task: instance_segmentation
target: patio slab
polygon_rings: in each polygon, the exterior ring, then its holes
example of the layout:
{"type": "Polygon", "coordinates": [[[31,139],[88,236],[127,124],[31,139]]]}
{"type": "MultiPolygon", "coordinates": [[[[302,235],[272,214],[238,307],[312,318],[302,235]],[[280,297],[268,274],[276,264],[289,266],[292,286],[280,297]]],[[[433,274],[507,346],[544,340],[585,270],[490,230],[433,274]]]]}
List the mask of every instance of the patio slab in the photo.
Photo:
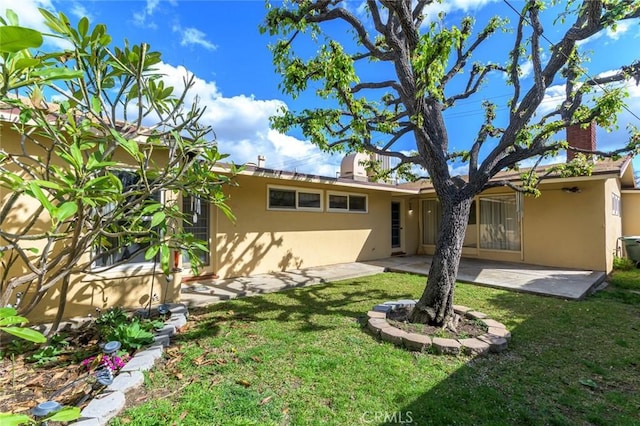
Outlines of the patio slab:
{"type": "MultiPolygon", "coordinates": [[[[373,275],[387,271],[410,273],[427,276],[431,261],[431,256],[397,256],[373,261],[347,263],[265,274],[260,274],[232,279],[192,281],[183,285],[181,297],[181,302],[189,306],[203,306],[222,301],[247,296],[278,291],[286,289],[373,275]]],[[[580,299],[591,293],[606,277],[605,272],[597,271],[571,270],[531,265],[462,258],[459,268],[458,281],[511,290],[570,299],[580,299]]]]}
{"type": "MultiPolygon", "coordinates": [[[[565,269],[515,263],[463,258],[460,263],[457,277],[458,281],[493,287],[543,295],[572,299],[581,299],[590,294],[606,279],[605,271],[597,271],[565,269]]],[[[431,263],[432,256],[408,256],[404,257],[393,257],[367,263],[384,266],[387,271],[411,273],[427,276],[431,263]]]]}

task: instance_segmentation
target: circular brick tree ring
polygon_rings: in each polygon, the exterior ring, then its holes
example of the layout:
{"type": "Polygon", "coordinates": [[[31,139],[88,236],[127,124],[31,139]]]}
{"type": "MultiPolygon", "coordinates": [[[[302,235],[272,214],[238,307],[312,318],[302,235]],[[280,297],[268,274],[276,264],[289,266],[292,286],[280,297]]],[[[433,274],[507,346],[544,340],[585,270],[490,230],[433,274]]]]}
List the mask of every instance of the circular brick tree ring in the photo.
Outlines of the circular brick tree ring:
{"type": "Polygon", "coordinates": [[[502,323],[491,319],[485,314],[464,306],[454,305],[454,313],[472,320],[477,320],[483,323],[487,328],[487,332],[477,337],[460,339],[434,337],[424,334],[408,332],[392,325],[387,320],[387,314],[401,308],[414,308],[416,300],[399,300],[386,302],[375,306],[371,311],[367,312],[367,329],[374,335],[382,340],[405,348],[409,350],[423,352],[431,349],[438,354],[456,355],[461,353],[467,355],[484,355],[488,353],[498,353],[506,350],[511,334],[502,323]]]}

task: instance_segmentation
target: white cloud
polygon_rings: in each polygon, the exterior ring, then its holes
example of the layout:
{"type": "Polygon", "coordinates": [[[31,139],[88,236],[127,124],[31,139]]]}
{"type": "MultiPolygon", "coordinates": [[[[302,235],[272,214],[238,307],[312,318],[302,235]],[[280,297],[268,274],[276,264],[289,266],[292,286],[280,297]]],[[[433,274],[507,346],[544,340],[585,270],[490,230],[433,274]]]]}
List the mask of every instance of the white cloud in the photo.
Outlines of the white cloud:
{"type": "MultiPolygon", "coordinates": [[[[277,114],[280,109],[287,106],[281,101],[276,99],[260,100],[252,96],[242,95],[226,97],[220,92],[215,82],[196,77],[192,88],[186,98],[187,105],[198,99],[201,106],[207,107],[201,121],[203,125],[211,125],[216,135],[216,139],[221,152],[230,154],[230,160],[237,163],[256,162],[258,155],[265,155],[267,167],[335,177],[335,172],[339,169],[340,157],[323,154],[314,144],[277,132],[269,127],[269,117],[277,114]]],[[[173,66],[162,62],[156,67],[158,72],[165,75],[165,84],[175,87],[177,92],[183,88],[183,80],[189,71],[182,66],[173,66]]]]}
{"type": "Polygon", "coordinates": [[[206,34],[198,29],[191,27],[183,28],[177,24],[172,27],[173,32],[179,33],[181,37],[180,44],[182,46],[186,46],[195,45],[200,46],[208,50],[213,50],[217,49],[217,46],[208,40],[206,38],[206,34]]]}
{"type": "Polygon", "coordinates": [[[533,62],[531,61],[527,61],[527,62],[520,64],[520,76],[521,78],[525,78],[529,76],[532,73],[533,69],[533,62]]]}
{"type": "Polygon", "coordinates": [[[93,18],[89,13],[85,7],[81,4],[77,2],[73,2],[70,11],[70,13],[79,19],[86,17],[91,23],[93,22],[93,18]]]}
{"type": "MultiPolygon", "coordinates": [[[[601,31],[586,39],[578,41],[576,44],[579,46],[585,45],[599,39],[604,36],[611,40],[617,41],[619,39],[626,33],[631,29],[638,27],[636,25],[632,25],[631,21],[621,21],[618,22],[615,30],[611,28],[607,28],[605,31],[601,31]]],[[[634,36],[637,37],[640,35],[640,31],[634,36]]]]}
{"type": "Polygon", "coordinates": [[[425,20],[425,24],[436,20],[439,13],[443,12],[448,14],[454,11],[458,11],[467,12],[473,10],[477,10],[491,3],[499,1],[497,0],[448,0],[441,2],[434,2],[425,7],[424,13],[427,17],[425,20]]]}
{"type": "MultiPolygon", "coordinates": [[[[51,33],[50,29],[44,24],[44,20],[38,9],[42,8],[50,11],[55,12],[55,8],[51,0],[23,0],[19,1],[11,0],[0,0],[0,15],[5,16],[7,9],[11,9],[18,15],[20,25],[38,30],[45,33],[51,33]]],[[[71,46],[69,43],[58,38],[52,37],[45,37],[44,43],[67,49],[71,46]]]]}
{"type": "MultiPolygon", "coordinates": [[[[137,26],[142,28],[157,29],[158,27],[153,18],[154,12],[155,14],[157,8],[160,3],[160,0],[146,0],[145,7],[137,12],[133,13],[133,23],[137,26]]],[[[171,0],[167,2],[172,6],[176,6],[177,2],[175,0],[171,0]]]]}
{"type": "Polygon", "coordinates": [[[5,16],[7,9],[11,9],[18,15],[19,19],[20,25],[36,29],[43,31],[48,28],[44,24],[42,16],[38,10],[38,8],[43,8],[49,10],[54,10],[51,0],[24,0],[20,1],[10,0],[0,0],[0,15],[5,16]]]}
{"type": "Polygon", "coordinates": [[[609,39],[617,40],[632,27],[631,22],[627,21],[620,21],[616,26],[615,30],[611,28],[607,28],[606,33],[607,37],[611,38],[609,39]]]}
{"type": "Polygon", "coordinates": [[[152,15],[157,6],[160,2],[160,0],[147,0],[146,3],[145,11],[147,15],[152,15]]]}
{"type": "Polygon", "coordinates": [[[555,85],[549,87],[546,91],[543,99],[539,107],[536,112],[540,117],[556,109],[565,99],[565,95],[566,85],[555,85]]]}

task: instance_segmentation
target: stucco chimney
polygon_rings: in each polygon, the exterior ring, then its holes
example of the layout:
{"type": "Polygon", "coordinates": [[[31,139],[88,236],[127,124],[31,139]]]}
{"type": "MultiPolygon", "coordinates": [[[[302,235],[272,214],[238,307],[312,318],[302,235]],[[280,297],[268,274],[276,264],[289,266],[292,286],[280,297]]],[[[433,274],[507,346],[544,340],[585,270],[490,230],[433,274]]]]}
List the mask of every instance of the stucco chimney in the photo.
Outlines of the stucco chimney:
{"type": "Polygon", "coordinates": [[[571,149],[571,147],[592,151],[596,150],[596,125],[592,122],[585,128],[583,128],[579,125],[573,125],[566,128],[566,136],[569,147],[567,150],[567,162],[568,162],[574,159],[577,152],[571,149]]]}
{"type": "Polygon", "coordinates": [[[264,155],[258,155],[257,161],[258,159],[257,166],[257,167],[262,168],[265,166],[266,158],[264,155]]]}

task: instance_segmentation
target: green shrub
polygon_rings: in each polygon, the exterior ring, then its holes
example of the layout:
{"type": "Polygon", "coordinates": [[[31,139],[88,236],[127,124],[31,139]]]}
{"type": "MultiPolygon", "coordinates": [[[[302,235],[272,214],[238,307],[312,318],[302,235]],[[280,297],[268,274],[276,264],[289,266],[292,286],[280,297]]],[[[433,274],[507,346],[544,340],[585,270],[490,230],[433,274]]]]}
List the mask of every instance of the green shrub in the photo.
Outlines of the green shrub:
{"type": "Polygon", "coordinates": [[[628,271],[633,269],[637,266],[636,265],[634,261],[628,258],[626,258],[614,256],[613,262],[613,266],[614,270],[623,271],[628,271]]]}

